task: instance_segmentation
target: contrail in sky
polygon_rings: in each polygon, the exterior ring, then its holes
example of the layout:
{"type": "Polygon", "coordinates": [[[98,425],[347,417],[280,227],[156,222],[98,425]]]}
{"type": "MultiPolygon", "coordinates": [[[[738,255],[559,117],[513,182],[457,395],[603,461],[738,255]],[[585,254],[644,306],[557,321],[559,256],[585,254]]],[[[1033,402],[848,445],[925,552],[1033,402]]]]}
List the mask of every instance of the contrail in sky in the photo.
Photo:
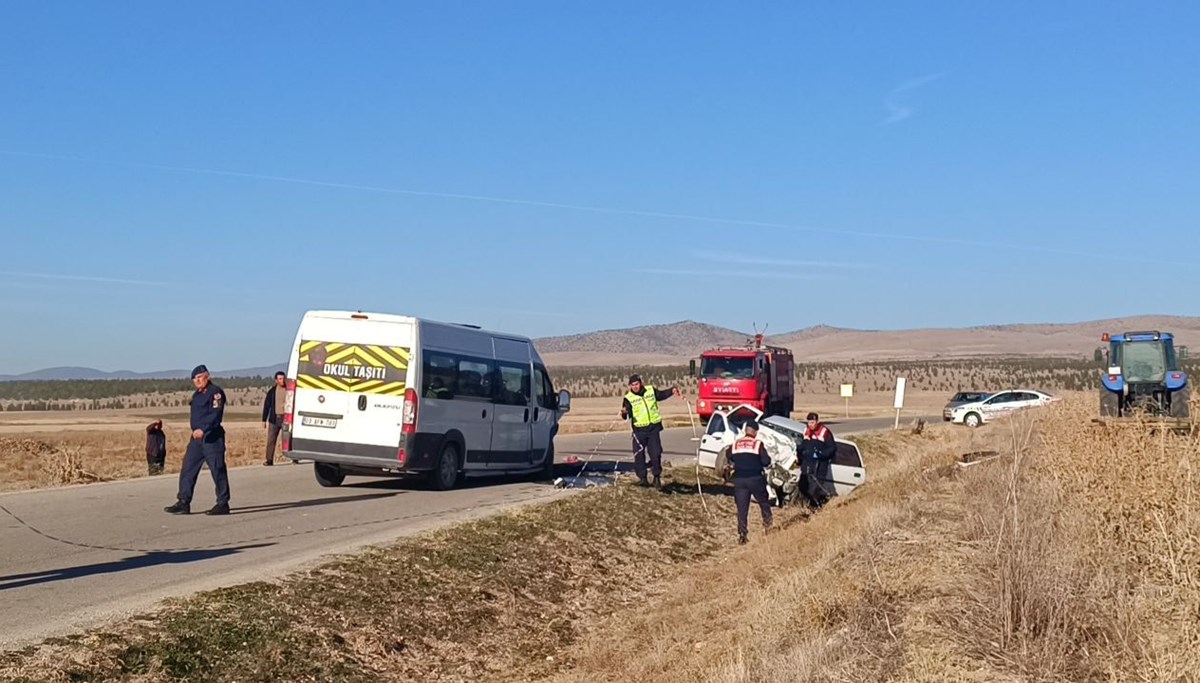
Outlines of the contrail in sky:
{"type": "Polygon", "coordinates": [[[906,92],[914,90],[943,77],[945,73],[937,73],[924,76],[905,82],[893,89],[885,99],[884,103],[891,115],[882,123],[887,124],[899,122],[913,115],[917,110],[915,106],[901,103],[898,96],[906,92]]]}
{"type": "Polygon", "coordinates": [[[168,286],[172,283],[94,276],[48,273],[41,273],[10,271],[0,271],[0,276],[5,276],[42,279],[106,283],[153,286],[168,286]]]}
{"type": "MultiPolygon", "coordinates": [[[[614,208],[495,196],[407,189],[343,183],[293,177],[151,163],[99,160],[73,156],[0,149],[0,155],[118,166],[268,181],[310,186],[388,194],[465,200],[588,212],[600,214],[656,218],[722,225],[753,227],[854,237],[969,247],[977,249],[997,249],[1096,258],[1110,258],[1103,254],[1081,251],[1052,248],[1029,244],[999,243],[957,238],[911,235],[796,225],[765,221],[619,208],[614,208]]],[[[1123,256],[1123,261],[1194,266],[1187,262],[1123,256]]]]}

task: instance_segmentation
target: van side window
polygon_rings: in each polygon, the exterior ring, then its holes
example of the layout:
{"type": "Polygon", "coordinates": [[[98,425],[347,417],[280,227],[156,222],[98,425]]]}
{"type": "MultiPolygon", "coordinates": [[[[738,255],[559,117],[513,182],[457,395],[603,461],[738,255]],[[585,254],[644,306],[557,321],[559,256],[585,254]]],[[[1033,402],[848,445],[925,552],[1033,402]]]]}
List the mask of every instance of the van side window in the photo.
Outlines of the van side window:
{"type": "Polygon", "coordinates": [[[529,405],[531,375],[529,367],[504,363],[498,363],[498,378],[495,402],[502,405],[525,406],[529,405]]]}
{"type": "Polygon", "coordinates": [[[475,359],[459,358],[458,362],[455,393],[456,399],[468,399],[486,401],[491,402],[493,366],[491,362],[475,359]]]}
{"type": "Polygon", "coordinates": [[[535,366],[534,373],[534,384],[536,395],[537,405],[542,408],[549,409],[556,409],[556,396],[551,382],[545,368],[539,366],[535,366]]]}
{"type": "Polygon", "coordinates": [[[456,385],[458,361],[450,355],[426,354],[422,370],[423,382],[421,394],[425,398],[448,399],[453,399],[456,392],[456,385]]]}

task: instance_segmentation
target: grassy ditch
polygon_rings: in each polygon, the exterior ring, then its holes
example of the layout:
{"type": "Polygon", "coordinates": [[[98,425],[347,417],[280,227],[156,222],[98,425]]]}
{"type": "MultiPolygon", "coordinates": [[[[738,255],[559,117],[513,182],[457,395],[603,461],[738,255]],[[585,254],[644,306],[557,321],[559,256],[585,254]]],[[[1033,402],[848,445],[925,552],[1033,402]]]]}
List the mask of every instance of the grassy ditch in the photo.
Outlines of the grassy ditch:
{"type": "MultiPolygon", "coordinates": [[[[693,483],[670,483],[666,494],[625,485],[595,489],[541,506],[468,523],[336,561],[276,583],[259,582],[202,594],[170,603],[161,611],[114,627],[0,656],[0,681],[233,681],[520,680],[556,672],[593,620],[635,608],[688,565],[711,556],[732,539],[732,531],[711,524],[694,489],[694,472],[688,471],[693,483]]],[[[708,495],[707,505],[720,507],[721,496],[708,495]]]]}
{"type": "Polygon", "coordinates": [[[1095,401],[1081,399],[974,430],[937,428],[929,439],[896,435],[862,442],[877,463],[869,490],[750,551],[724,554],[722,561],[698,566],[677,581],[669,595],[649,609],[596,625],[605,638],[588,640],[571,669],[554,675],[554,682],[631,681],[726,683],[757,681],[1200,681],[1200,499],[1195,491],[1200,454],[1200,434],[1167,433],[1148,422],[1107,431],[1090,423],[1095,401]],[[981,452],[974,466],[960,467],[953,456],[981,452]]]}

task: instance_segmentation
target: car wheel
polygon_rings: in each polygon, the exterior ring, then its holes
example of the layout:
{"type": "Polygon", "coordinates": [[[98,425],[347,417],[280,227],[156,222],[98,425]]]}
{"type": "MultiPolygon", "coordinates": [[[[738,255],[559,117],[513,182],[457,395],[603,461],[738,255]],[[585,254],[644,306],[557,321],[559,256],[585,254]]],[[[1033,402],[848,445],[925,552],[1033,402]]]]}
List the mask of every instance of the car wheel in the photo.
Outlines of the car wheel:
{"type": "Polygon", "coordinates": [[[964,419],[964,425],[973,428],[980,426],[982,423],[982,418],[978,413],[972,412],[966,415],[964,419]]]}
{"type": "Polygon", "coordinates": [[[342,484],[346,475],[338,466],[324,463],[314,463],[314,471],[315,477],[320,486],[325,487],[336,487],[342,484]]]}
{"type": "Polygon", "coordinates": [[[458,484],[459,476],[459,459],[457,446],[451,443],[444,446],[438,460],[436,468],[431,474],[432,483],[437,490],[450,490],[458,484]]]}

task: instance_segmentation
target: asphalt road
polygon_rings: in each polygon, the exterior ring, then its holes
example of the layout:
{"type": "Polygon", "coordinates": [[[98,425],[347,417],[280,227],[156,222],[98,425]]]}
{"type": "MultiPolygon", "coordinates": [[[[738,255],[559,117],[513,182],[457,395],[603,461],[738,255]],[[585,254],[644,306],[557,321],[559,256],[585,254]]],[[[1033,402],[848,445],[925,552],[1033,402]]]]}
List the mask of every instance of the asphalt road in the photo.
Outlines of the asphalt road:
{"type": "MultiPolygon", "coordinates": [[[[539,503],[573,493],[544,482],[509,479],[470,480],[465,487],[447,492],[428,491],[418,481],[350,476],[341,487],[329,489],[316,485],[310,464],[231,469],[232,515],[223,518],[198,514],[213,504],[211,477],[202,471],[190,516],[170,516],[161,509],[174,501],[177,481],[174,475],[0,495],[0,525],[0,648],[12,649],[53,636],[66,635],[153,607],[161,599],[254,580],[278,578],[333,553],[340,553],[525,504],[539,503]]],[[[556,439],[557,459],[591,460],[589,468],[606,472],[631,458],[628,433],[565,435],[556,439]]],[[[669,460],[687,462],[694,458],[696,446],[690,427],[664,431],[664,453],[669,460]]],[[[828,423],[838,436],[892,427],[893,418],[867,418],[828,423]]],[[[562,467],[563,474],[579,468],[562,467]]]]}

